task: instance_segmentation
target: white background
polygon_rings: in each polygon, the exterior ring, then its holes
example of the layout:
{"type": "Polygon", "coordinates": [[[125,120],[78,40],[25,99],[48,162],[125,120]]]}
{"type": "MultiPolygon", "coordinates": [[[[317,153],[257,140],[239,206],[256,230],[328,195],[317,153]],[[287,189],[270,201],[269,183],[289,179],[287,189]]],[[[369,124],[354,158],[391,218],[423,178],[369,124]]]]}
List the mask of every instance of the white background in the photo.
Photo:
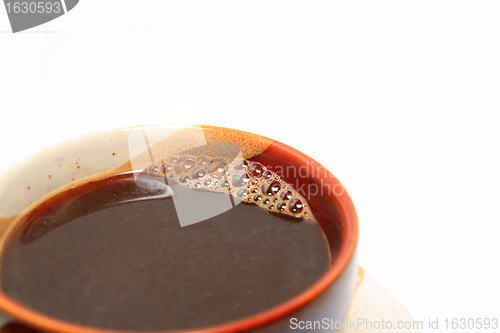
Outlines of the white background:
{"type": "Polygon", "coordinates": [[[22,33],[12,35],[5,10],[0,9],[0,170],[48,145],[85,132],[137,124],[200,123],[231,127],[261,134],[292,145],[322,163],[342,181],[355,202],[360,222],[359,263],[391,289],[416,319],[466,317],[500,317],[499,265],[500,197],[500,4],[496,1],[352,1],[332,4],[328,1],[112,1],[82,0],[73,10],[58,19],[22,33]],[[35,132],[43,132],[43,139],[33,140],[35,132]]]}

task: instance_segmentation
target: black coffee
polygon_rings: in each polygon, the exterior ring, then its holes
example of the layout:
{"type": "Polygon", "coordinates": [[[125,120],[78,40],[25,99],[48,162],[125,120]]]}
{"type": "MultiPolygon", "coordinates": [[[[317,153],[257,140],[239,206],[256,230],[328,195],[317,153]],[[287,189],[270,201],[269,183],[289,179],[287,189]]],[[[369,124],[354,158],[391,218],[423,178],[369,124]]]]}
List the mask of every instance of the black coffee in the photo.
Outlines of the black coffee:
{"type": "MultiPolygon", "coordinates": [[[[326,271],[330,264],[329,249],[322,232],[315,222],[274,213],[252,204],[241,203],[221,214],[198,223],[181,227],[172,197],[161,195],[162,190],[147,189],[137,185],[131,174],[115,176],[81,186],[58,195],[38,206],[24,218],[7,243],[3,253],[1,275],[2,289],[13,298],[38,311],[70,322],[97,327],[126,330],[150,330],[185,329],[217,324],[245,317],[270,308],[287,300],[308,288],[326,271]]],[[[229,194],[210,192],[213,197],[229,194]]]]}

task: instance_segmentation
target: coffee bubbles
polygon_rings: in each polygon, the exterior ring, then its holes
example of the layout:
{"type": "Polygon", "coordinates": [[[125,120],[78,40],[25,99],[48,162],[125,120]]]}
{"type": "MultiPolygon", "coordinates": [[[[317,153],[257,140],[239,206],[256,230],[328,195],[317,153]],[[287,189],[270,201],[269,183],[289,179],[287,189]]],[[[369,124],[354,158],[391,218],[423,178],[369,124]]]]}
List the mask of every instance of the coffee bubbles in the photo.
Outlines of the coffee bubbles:
{"type": "Polygon", "coordinates": [[[313,216],[304,198],[289,184],[284,181],[274,172],[260,163],[249,160],[233,160],[203,156],[185,155],[172,155],[143,170],[148,174],[156,176],[163,176],[167,182],[172,179],[181,184],[192,189],[228,193],[242,202],[256,205],[266,209],[271,212],[277,212],[288,215],[313,220],[313,216]]]}

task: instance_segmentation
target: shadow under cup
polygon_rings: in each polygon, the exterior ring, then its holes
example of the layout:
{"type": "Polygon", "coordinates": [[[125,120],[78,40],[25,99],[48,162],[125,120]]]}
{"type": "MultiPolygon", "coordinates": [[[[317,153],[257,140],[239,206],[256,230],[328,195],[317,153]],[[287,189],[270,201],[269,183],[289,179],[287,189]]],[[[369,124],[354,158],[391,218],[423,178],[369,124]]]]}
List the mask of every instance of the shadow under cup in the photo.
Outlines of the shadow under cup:
{"type": "MultiPolygon", "coordinates": [[[[214,326],[184,332],[281,332],[292,331],[302,322],[327,322],[331,324],[315,327],[317,332],[332,332],[347,314],[350,300],[353,294],[357,269],[355,251],[358,234],[357,217],[352,201],[338,180],[320,164],[304,154],[284,144],[258,135],[231,129],[207,126],[189,127],[155,127],[128,129],[89,135],[51,148],[12,169],[0,179],[0,235],[2,251],[8,234],[30,209],[56,194],[92,181],[127,172],[145,170],[166,156],[188,152],[196,152],[201,147],[212,157],[229,157],[261,163],[276,174],[284,182],[292,186],[305,201],[324,234],[330,250],[332,261],[328,270],[309,288],[277,306],[251,316],[214,326]]],[[[6,314],[3,332],[22,332],[29,327],[50,332],[107,332],[97,328],[83,326],[51,317],[25,306],[2,291],[0,295],[0,309],[6,314]]]]}

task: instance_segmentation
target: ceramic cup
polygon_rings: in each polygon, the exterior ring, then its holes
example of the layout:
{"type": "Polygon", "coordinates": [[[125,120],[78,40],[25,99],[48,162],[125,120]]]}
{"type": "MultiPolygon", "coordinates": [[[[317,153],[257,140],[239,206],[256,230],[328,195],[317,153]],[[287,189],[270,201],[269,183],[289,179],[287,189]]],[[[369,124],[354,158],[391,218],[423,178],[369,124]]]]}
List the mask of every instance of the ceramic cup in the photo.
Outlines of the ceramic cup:
{"type": "MultiPolygon", "coordinates": [[[[325,235],[334,259],[326,273],[309,288],[285,302],[265,311],[248,317],[214,326],[182,331],[203,333],[230,332],[278,332],[297,331],[292,329],[293,324],[302,321],[321,321],[326,319],[339,322],[345,319],[354,290],[357,269],[355,252],[358,236],[358,227],[356,213],[351,199],[339,181],[319,163],[297,150],[282,143],[262,136],[232,129],[209,126],[191,126],[185,127],[160,126],[156,127],[139,127],[86,135],[52,147],[11,168],[0,177],[0,251],[2,250],[8,233],[26,212],[52,195],[95,179],[124,172],[139,171],[170,154],[208,145],[213,154],[229,154],[227,148],[229,143],[232,156],[259,162],[280,176],[282,180],[293,186],[306,201],[325,235]]],[[[102,333],[111,331],[92,327],[88,327],[58,319],[36,311],[20,303],[0,290],[0,307],[2,322],[0,332],[59,332],[102,333]]],[[[334,331],[330,328],[324,331],[334,331]]]]}

